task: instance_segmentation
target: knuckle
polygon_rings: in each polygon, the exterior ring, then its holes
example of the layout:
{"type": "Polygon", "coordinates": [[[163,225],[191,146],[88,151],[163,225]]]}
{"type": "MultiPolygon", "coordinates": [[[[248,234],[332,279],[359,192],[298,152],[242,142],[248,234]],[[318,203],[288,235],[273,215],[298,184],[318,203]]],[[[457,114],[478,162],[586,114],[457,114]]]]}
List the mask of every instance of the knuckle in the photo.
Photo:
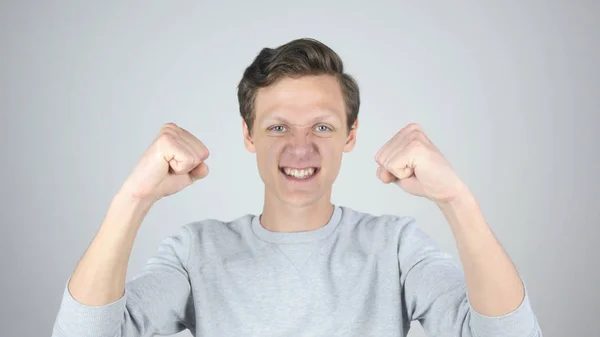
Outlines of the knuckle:
{"type": "Polygon", "coordinates": [[[408,146],[411,149],[420,149],[423,145],[423,143],[417,138],[413,138],[413,139],[409,141],[408,146]]]}
{"type": "Polygon", "coordinates": [[[209,152],[207,148],[202,141],[201,141],[197,138],[193,136],[192,137],[191,141],[194,145],[195,150],[196,148],[197,153],[196,154],[201,158],[199,159],[204,160],[209,156],[209,152]]]}
{"type": "Polygon", "coordinates": [[[195,167],[198,163],[199,165],[199,160],[194,156],[185,156],[184,158],[184,162],[192,167],[195,167]]]}
{"type": "Polygon", "coordinates": [[[411,123],[409,124],[400,132],[406,136],[410,136],[416,133],[419,133],[422,129],[418,124],[414,123],[411,123]]]}
{"type": "Polygon", "coordinates": [[[167,123],[165,124],[164,124],[160,131],[161,134],[167,133],[173,135],[179,135],[181,130],[181,128],[175,124],[173,123],[167,123]]]}
{"type": "Polygon", "coordinates": [[[170,132],[164,132],[159,136],[157,142],[163,146],[171,146],[175,144],[176,140],[176,138],[174,134],[170,132]]]}
{"type": "Polygon", "coordinates": [[[421,129],[413,129],[415,130],[411,130],[409,134],[408,132],[407,138],[412,142],[412,141],[420,139],[422,135],[422,132],[419,130],[421,129]]]}
{"type": "Polygon", "coordinates": [[[175,123],[171,122],[169,122],[165,123],[162,127],[162,129],[177,129],[178,127],[175,123]]]}
{"type": "Polygon", "coordinates": [[[384,149],[383,148],[376,154],[375,159],[375,161],[379,164],[381,165],[383,162],[384,149]]]}
{"type": "Polygon", "coordinates": [[[408,129],[410,129],[412,131],[420,130],[421,128],[419,124],[417,123],[411,123],[408,125],[408,129]]]}
{"type": "Polygon", "coordinates": [[[208,158],[209,154],[210,154],[209,150],[205,147],[203,146],[200,151],[200,153],[199,153],[201,158],[204,159],[208,158]]]}

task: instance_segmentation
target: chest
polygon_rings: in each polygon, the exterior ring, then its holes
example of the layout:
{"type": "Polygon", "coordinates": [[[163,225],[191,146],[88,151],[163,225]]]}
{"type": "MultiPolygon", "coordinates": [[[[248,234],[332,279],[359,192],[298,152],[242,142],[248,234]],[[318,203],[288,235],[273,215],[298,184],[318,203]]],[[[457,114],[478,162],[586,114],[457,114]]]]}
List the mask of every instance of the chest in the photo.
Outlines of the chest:
{"type": "Polygon", "coordinates": [[[298,247],[279,247],[271,244],[260,251],[244,251],[202,266],[196,277],[191,280],[195,305],[198,336],[236,335],[253,336],[315,336],[319,335],[338,336],[366,336],[385,335],[392,331],[397,331],[392,335],[400,335],[406,324],[402,320],[399,272],[397,258],[393,253],[363,251],[349,248],[339,249],[325,245],[298,247]]]}

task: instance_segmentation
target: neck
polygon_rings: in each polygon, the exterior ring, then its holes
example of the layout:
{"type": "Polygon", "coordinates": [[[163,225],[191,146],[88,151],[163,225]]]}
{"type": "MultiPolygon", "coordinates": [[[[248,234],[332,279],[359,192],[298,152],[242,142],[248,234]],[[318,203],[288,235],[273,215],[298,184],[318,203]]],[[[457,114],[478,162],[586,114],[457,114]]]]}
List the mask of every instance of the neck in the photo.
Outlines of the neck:
{"type": "Polygon", "coordinates": [[[325,195],[315,202],[305,205],[300,206],[287,204],[267,192],[265,194],[265,200],[262,214],[260,218],[261,225],[267,230],[275,232],[300,232],[314,230],[325,226],[329,221],[333,213],[334,209],[333,205],[330,200],[329,195],[325,195]]]}

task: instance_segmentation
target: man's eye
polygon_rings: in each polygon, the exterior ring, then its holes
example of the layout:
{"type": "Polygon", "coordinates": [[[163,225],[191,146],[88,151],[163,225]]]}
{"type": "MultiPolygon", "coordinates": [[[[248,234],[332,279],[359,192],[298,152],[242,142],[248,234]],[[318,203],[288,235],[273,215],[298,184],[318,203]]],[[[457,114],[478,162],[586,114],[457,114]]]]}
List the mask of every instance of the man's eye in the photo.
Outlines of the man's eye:
{"type": "Polygon", "coordinates": [[[278,132],[282,132],[285,131],[285,127],[281,125],[277,125],[272,127],[269,129],[272,131],[278,132]]]}
{"type": "Polygon", "coordinates": [[[318,126],[317,127],[317,131],[323,132],[328,131],[329,131],[332,129],[326,125],[320,125],[318,126]]]}

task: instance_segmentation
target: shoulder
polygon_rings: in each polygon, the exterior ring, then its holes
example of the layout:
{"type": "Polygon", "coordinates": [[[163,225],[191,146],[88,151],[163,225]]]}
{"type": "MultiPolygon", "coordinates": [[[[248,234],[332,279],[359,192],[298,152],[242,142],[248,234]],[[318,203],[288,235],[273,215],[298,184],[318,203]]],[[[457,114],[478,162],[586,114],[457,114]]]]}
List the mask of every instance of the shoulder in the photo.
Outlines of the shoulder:
{"type": "Polygon", "coordinates": [[[252,214],[245,214],[229,220],[209,218],[191,222],[179,226],[178,233],[166,239],[173,243],[182,251],[182,255],[186,255],[189,263],[198,263],[205,262],[209,259],[219,259],[237,253],[241,250],[246,249],[253,244],[252,237],[252,222],[257,215],[252,214]]]}
{"type": "Polygon", "coordinates": [[[339,206],[342,210],[342,217],[340,223],[340,232],[352,233],[360,237],[365,238],[374,242],[388,242],[397,244],[406,236],[420,235],[416,218],[408,215],[399,215],[387,213],[378,214],[362,211],[346,206],[339,206]]]}
{"type": "Polygon", "coordinates": [[[353,229],[359,229],[383,231],[398,231],[414,225],[416,222],[416,218],[408,215],[397,215],[389,213],[378,214],[362,211],[346,206],[339,206],[342,210],[342,216],[341,221],[344,225],[352,228],[353,229]]]}
{"type": "Polygon", "coordinates": [[[358,211],[344,206],[342,220],[344,222],[345,232],[349,233],[365,245],[371,245],[385,246],[390,248],[394,248],[401,261],[418,261],[427,258],[433,258],[446,261],[452,263],[452,256],[445,252],[441,251],[440,247],[419,225],[415,217],[390,214],[385,214],[377,215],[358,211]]]}
{"type": "Polygon", "coordinates": [[[188,223],[181,226],[182,230],[186,231],[190,237],[191,240],[195,242],[206,242],[207,240],[214,243],[215,242],[224,241],[230,243],[234,239],[243,237],[251,228],[252,221],[256,215],[252,214],[245,214],[229,220],[209,218],[188,223]]]}

